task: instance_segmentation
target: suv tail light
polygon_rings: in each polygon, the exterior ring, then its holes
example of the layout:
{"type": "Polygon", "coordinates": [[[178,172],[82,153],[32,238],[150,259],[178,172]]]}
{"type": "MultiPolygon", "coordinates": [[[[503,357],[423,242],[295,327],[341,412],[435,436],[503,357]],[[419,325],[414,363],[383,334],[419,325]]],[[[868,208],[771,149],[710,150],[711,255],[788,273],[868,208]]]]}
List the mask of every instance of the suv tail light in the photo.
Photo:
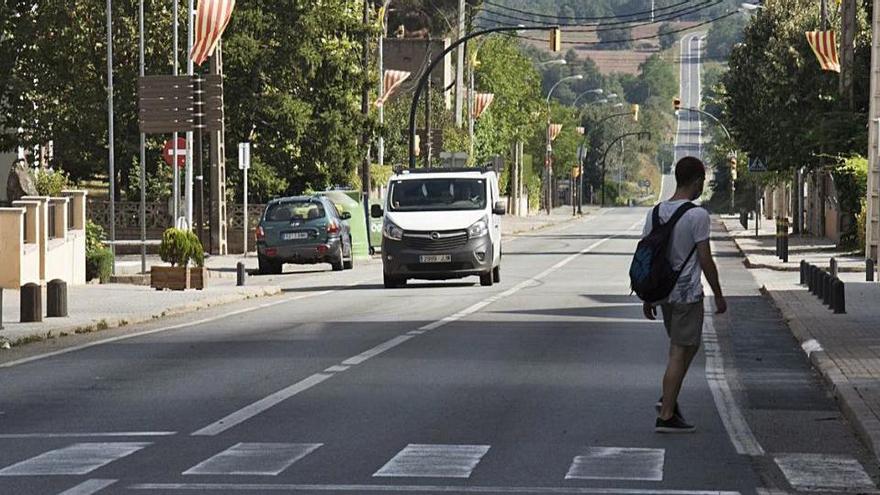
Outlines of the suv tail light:
{"type": "Polygon", "coordinates": [[[260,241],[265,239],[265,233],[262,227],[258,226],[255,231],[256,240],[260,241]]]}
{"type": "Polygon", "coordinates": [[[330,234],[335,234],[340,232],[340,228],[338,224],[334,221],[331,221],[327,226],[327,232],[330,234]]]}

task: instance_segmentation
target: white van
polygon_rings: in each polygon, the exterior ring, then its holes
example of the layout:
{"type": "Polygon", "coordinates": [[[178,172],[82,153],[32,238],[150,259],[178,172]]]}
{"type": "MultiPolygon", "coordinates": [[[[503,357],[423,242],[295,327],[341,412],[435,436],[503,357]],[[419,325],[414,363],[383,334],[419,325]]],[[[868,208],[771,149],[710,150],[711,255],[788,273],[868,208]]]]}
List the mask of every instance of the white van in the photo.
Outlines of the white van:
{"type": "Polygon", "coordinates": [[[500,198],[497,173],[491,168],[435,168],[402,171],[389,179],[385,209],[375,204],[371,210],[371,216],[383,219],[382,256],[385,288],[393,288],[405,286],[408,279],[436,280],[479,276],[481,285],[489,286],[500,281],[501,245],[501,232],[500,217],[505,214],[505,204],[500,198]]]}

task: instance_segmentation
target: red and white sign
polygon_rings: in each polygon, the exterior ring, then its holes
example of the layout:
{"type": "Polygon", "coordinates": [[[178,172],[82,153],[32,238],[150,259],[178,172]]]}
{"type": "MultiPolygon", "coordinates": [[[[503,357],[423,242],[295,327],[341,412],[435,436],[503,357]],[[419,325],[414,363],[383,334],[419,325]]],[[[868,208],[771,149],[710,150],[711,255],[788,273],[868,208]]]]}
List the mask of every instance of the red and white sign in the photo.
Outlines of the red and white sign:
{"type": "MultiPolygon", "coordinates": [[[[180,168],[184,168],[186,161],[186,138],[177,138],[177,166],[180,168]]],[[[170,167],[174,162],[174,140],[167,140],[165,143],[162,154],[164,160],[170,167]]]]}

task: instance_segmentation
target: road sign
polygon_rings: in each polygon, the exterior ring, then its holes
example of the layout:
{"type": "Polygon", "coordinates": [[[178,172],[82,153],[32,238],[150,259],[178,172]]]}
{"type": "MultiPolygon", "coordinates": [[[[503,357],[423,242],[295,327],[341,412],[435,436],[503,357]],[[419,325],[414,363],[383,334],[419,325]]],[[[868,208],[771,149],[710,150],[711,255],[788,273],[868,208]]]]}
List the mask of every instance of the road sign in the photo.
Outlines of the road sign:
{"type": "Polygon", "coordinates": [[[748,168],[749,172],[758,173],[763,172],[767,172],[768,169],[765,163],[761,158],[753,157],[749,157],[748,168]]]}
{"type": "Polygon", "coordinates": [[[238,166],[240,170],[249,170],[251,162],[250,159],[250,142],[243,142],[238,144],[239,156],[238,166]]]}
{"type": "MultiPolygon", "coordinates": [[[[187,149],[186,151],[186,138],[177,138],[176,162],[178,167],[182,168],[185,166],[187,149]]],[[[174,162],[174,140],[167,140],[164,145],[162,154],[164,160],[170,167],[174,162]]]]}

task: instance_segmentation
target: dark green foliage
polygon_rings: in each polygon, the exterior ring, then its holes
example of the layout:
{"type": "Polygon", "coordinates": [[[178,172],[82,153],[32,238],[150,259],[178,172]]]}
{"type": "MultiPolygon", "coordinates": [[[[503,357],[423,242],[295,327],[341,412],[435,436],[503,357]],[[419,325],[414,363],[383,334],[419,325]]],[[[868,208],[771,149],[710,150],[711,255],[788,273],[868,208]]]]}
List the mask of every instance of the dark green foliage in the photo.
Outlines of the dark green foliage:
{"type": "Polygon", "coordinates": [[[102,242],[106,240],[106,234],[104,230],[100,225],[96,224],[91,221],[87,221],[86,226],[86,279],[91,280],[98,278],[101,283],[106,283],[112,273],[114,258],[112,253],[108,247],[102,242]]]}
{"type": "Polygon", "coordinates": [[[672,32],[677,30],[676,26],[668,22],[660,25],[658,32],[660,45],[662,49],[670,49],[677,41],[680,34],[672,32]]]}
{"type": "Polygon", "coordinates": [[[709,29],[706,40],[706,52],[708,57],[717,60],[726,60],[735,44],[741,41],[743,37],[743,30],[748,22],[746,17],[741,16],[732,16],[713,23],[709,29]]]}
{"type": "Polygon", "coordinates": [[[863,202],[866,197],[867,189],[867,177],[868,163],[866,158],[859,156],[854,156],[847,159],[832,172],[841,211],[845,217],[843,224],[845,230],[842,234],[841,243],[846,246],[863,248],[859,243],[859,222],[858,218],[862,212],[863,202]]]}
{"type": "Polygon", "coordinates": [[[195,233],[189,230],[170,228],[165,230],[159,249],[160,258],[165,262],[169,263],[173,266],[187,267],[191,261],[195,266],[200,267],[204,265],[204,251],[201,243],[195,233]]]}

